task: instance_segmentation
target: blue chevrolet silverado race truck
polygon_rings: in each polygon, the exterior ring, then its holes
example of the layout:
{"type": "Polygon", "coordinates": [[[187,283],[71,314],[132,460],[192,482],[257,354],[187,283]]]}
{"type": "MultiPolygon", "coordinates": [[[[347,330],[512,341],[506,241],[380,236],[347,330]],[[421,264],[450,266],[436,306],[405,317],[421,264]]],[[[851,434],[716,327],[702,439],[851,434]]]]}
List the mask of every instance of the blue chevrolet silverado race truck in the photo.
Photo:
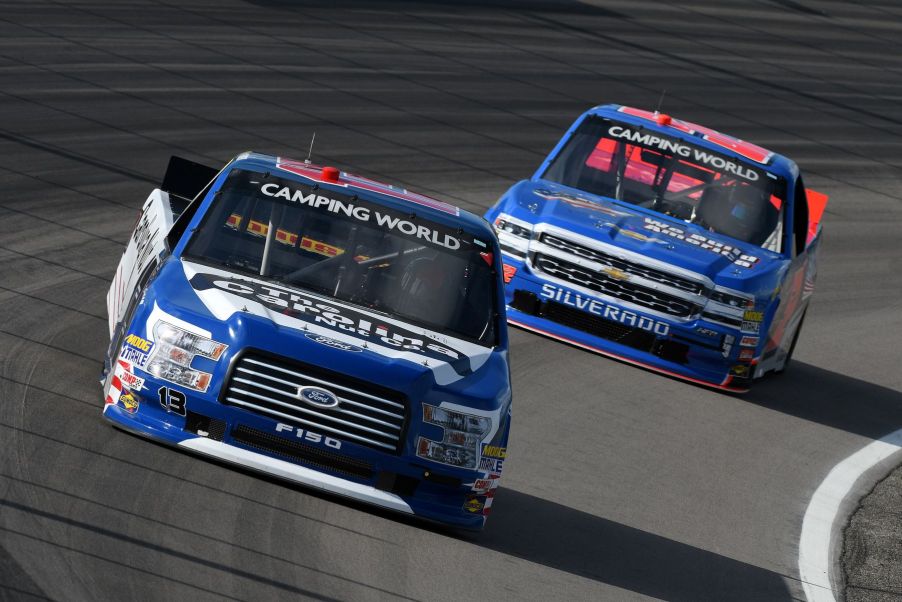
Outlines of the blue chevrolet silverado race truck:
{"type": "Polygon", "coordinates": [[[797,165],[789,159],[745,141],[665,114],[617,105],[603,105],[581,114],[531,178],[513,185],[485,215],[498,232],[503,256],[508,323],[626,362],[703,385],[733,392],[746,392],[753,382],[770,372],[782,372],[789,363],[814,287],[826,195],[805,188],[797,165]]]}

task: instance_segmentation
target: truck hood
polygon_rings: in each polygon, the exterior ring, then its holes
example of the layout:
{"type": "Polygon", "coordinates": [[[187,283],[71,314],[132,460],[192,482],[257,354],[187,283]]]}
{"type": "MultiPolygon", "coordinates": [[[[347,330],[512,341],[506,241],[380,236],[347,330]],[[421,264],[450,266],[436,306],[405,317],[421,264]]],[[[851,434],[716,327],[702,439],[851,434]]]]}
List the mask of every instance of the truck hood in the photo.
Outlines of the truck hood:
{"type": "Polygon", "coordinates": [[[542,180],[521,182],[511,189],[511,207],[522,208],[510,214],[535,224],[546,224],[574,232],[593,239],[704,275],[715,281],[726,275],[730,280],[760,274],[764,265],[780,258],[779,254],[704,229],[659,213],[636,208],[601,197],[542,180]]]}
{"type": "Polygon", "coordinates": [[[442,334],[310,292],[185,260],[166,264],[155,285],[166,291],[158,301],[170,311],[209,314],[204,322],[222,322],[230,343],[258,347],[328,367],[339,361],[360,370],[358,376],[370,378],[375,381],[386,379],[388,375],[408,383],[427,375],[436,385],[453,387],[485,366],[493,354],[493,349],[442,334]]]}

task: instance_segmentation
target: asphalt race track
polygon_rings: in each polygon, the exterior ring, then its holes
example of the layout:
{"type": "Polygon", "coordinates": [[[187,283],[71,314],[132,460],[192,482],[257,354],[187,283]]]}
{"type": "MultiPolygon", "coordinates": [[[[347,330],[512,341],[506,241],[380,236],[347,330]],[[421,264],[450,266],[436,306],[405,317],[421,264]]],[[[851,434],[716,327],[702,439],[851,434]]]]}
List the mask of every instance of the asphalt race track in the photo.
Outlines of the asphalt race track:
{"type": "Polygon", "coordinates": [[[798,568],[800,525],[810,497],[831,467],[872,440],[902,427],[902,75],[902,6],[894,0],[867,2],[780,0],[615,1],[599,6],[569,2],[299,2],[264,0],[1,1],[0,13],[0,599],[107,600],[389,600],[527,600],[568,599],[771,600],[804,599],[798,568]],[[728,396],[643,371],[520,331],[512,331],[515,420],[504,480],[483,535],[460,535],[208,462],[115,430],[102,420],[98,378],[108,337],[104,296],[139,209],[173,153],[218,166],[248,148],[303,159],[315,130],[314,159],[430,194],[480,213],[516,180],[528,176],[571,121],[589,106],[611,101],[653,109],[665,88],[664,110],[788,154],[802,165],[809,186],[830,195],[817,291],[791,369],[741,397],[728,396]]]}

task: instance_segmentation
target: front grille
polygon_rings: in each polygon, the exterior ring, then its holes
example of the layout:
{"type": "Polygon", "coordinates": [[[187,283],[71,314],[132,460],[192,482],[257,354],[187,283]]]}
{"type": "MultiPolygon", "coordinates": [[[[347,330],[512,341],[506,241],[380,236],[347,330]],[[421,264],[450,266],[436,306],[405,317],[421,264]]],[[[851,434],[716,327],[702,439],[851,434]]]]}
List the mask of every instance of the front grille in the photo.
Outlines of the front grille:
{"type": "Polygon", "coordinates": [[[297,425],[323,435],[385,451],[400,453],[408,411],[407,400],[401,393],[364,382],[324,369],[287,359],[251,352],[238,359],[221,399],[224,404],[233,405],[281,421],[297,425]],[[300,400],[297,390],[304,386],[314,386],[327,389],[338,397],[339,403],[335,408],[323,408],[310,405],[300,400]]]}
{"type": "Polygon", "coordinates": [[[261,431],[244,425],[240,425],[231,431],[232,440],[252,449],[268,452],[302,464],[308,465],[320,469],[325,469],[351,476],[368,479],[373,477],[373,469],[369,463],[286,438],[287,437],[261,431]]]}
{"type": "Polygon", "coordinates": [[[224,437],[227,425],[225,421],[200,414],[187,410],[184,430],[218,441],[222,441],[224,437]]]}
{"type": "Polygon", "coordinates": [[[645,330],[611,321],[568,306],[551,301],[544,304],[543,311],[543,317],[572,328],[643,351],[651,351],[656,339],[655,335],[645,330]]]}
{"type": "Polygon", "coordinates": [[[702,306],[685,299],[641,286],[625,280],[619,280],[603,273],[594,271],[549,255],[537,254],[533,261],[535,267],[544,272],[565,281],[573,283],[597,292],[666,314],[682,318],[689,318],[701,312],[702,306]]]}
{"type": "Polygon", "coordinates": [[[540,237],[540,242],[571,254],[610,266],[629,274],[634,275],[694,294],[705,294],[706,288],[703,283],[644,265],[626,260],[550,234],[545,233],[540,237]]]}

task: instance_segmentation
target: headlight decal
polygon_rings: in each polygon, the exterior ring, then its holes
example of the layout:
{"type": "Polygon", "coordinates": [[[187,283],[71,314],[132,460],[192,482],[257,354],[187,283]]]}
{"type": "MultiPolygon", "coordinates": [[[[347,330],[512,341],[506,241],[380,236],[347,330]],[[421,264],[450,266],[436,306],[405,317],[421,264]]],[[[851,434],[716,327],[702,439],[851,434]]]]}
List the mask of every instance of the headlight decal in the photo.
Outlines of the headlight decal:
{"type": "Polygon", "coordinates": [[[200,392],[206,392],[212,378],[212,373],[191,368],[196,357],[203,357],[217,362],[229,345],[224,344],[183,329],[161,320],[156,323],[153,328],[154,338],[156,342],[144,369],[154,376],[200,392]]]}
{"type": "Polygon", "coordinates": [[[442,431],[441,439],[434,439],[421,435],[417,438],[416,455],[421,458],[460,468],[475,470],[479,468],[483,451],[483,443],[491,440],[498,428],[499,411],[487,412],[445,402],[438,406],[423,403],[423,423],[439,427],[442,431]]]}
{"type": "Polygon", "coordinates": [[[207,392],[212,378],[212,373],[192,367],[196,357],[201,357],[216,363],[223,355],[229,345],[213,340],[211,332],[180,319],[164,311],[154,302],[154,307],[146,321],[147,348],[145,357],[141,357],[142,363],[133,362],[135,366],[156,377],[199,392],[207,392]]]}

